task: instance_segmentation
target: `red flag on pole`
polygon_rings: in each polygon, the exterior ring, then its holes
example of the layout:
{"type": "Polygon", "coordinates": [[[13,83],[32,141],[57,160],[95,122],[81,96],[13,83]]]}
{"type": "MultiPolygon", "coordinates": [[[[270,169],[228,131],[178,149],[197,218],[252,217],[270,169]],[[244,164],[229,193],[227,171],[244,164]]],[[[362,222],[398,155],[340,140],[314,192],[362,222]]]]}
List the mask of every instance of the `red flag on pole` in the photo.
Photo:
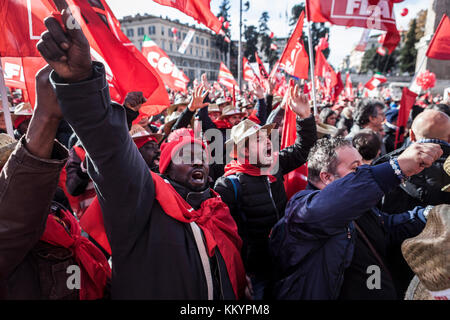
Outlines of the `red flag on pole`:
{"type": "Polygon", "coordinates": [[[34,1],[24,0],[0,0],[0,56],[5,57],[40,57],[40,54],[35,46],[40,39],[40,34],[46,30],[43,20],[53,12],[58,10],[46,0],[38,0],[34,1]]]}
{"type": "Polygon", "coordinates": [[[217,82],[223,85],[227,88],[230,93],[235,89],[239,92],[240,91],[237,83],[235,79],[232,74],[223,62],[221,62],[218,78],[217,82]]]}
{"type": "Polygon", "coordinates": [[[219,35],[223,23],[211,12],[210,4],[211,0],[152,0],[160,4],[175,8],[181,11],[190,16],[200,23],[205,25],[219,35]]]}
{"type": "Polygon", "coordinates": [[[352,83],[350,76],[351,75],[347,72],[346,76],[345,91],[345,97],[353,102],[354,98],[352,83]]]}
{"type": "Polygon", "coordinates": [[[400,40],[400,35],[396,27],[396,22],[393,7],[395,1],[377,0],[367,0],[363,1],[357,0],[342,0],[338,1],[322,0],[306,0],[310,21],[317,22],[329,22],[333,24],[350,27],[354,26],[369,29],[374,29],[387,31],[383,44],[389,51],[389,55],[393,52],[400,40]]]}
{"type": "Polygon", "coordinates": [[[384,76],[380,74],[376,74],[363,86],[369,90],[372,90],[379,86],[381,84],[386,82],[387,80],[388,79],[384,76]]]}
{"type": "Polygon", "coordinates": [[[243,57],[243,77],[244,81],[251,82],[255,82],[255,81],[259,82],[259,78],[256,75],[247,58],[245,57],[243,57]]]}
{"type": "Polygon", "coordinates": [[[331,96],[331,100],[334,102],[338,100],[339,96],[344,89],[344,85],[342,81],[341,74],[339,71],[336,75],[337,80],[336,85],[332,87],[331,96]]]}
{"type": "Polygon", "coordinates": [[[403,142],[404,137],[403,134],[404,130],[406,127],[410,112],[415,101],[416,101],[417,95],[415,92],[411,91],[406,87],[404,87],[402,93],[402,99],[401,97],[399,112],[397,120],[397,128],[395,140],[395,148],[397,148],[397,144],[403,142]],[[402,128],[402,134],[399,133],[402,128]]]}
{"type": "Polygon", "coordinates": [[[309,59],[303,43],[302,36],[303,25],[305,12],[302,11],[295,28],[286,46],[280,59],[280,66],[289,74],[298,78],[304,79],[308,79],[308,75],[309,59]]]}
{"type": "MultiPolygon", "coordinates": [[[[292,171],[284,176],[284,183],[286,194],[288,199],[293,195],[299,191],[305,189],[307,184],[307,165],[305,164],[300,167],[292,171]]],[[[294,144],[297,136],[296,123],[296,114],[287,106],[285,110],[283,130],[282,132],[281,149],[288,147],[294,144]]]]}
{"type": "Polygon", "coordinates": [[[426,56],[430,58],[442,60],[450,60],[450,20],[448,16],[444,14],[434,35],[430,43],[427,51],[426,56]]]}
{"type": "MultiPolygon", "coordinates": [[[[91,46],[91,53],[95,59],[101,61],[105,66],[108,81],[110,84],[110,91],[117,91],[117,96],[111,94],[111,98],[121,102],[123,101],[127,93],[131,91],[142,91],[144,96],[147,100],[146,106],[152,105],[147,109],[141,108],[141,111],[149,115],[157,114],[169,106],[170,102],[164,85],[161,79],[142,54],[133,46],[126,45],[130,41],[125,36],[120,36],[118,31],[112,20],[103,15],[107,9],[103,4],[100,4],[101,8],[92,6],[87,0],[65,0],[72,8],[78,7],[81,11],[72,10],[91,46]],[[125,38],[128,42],[124,43],[125,38]]],[[[110,11],[109,16],[113,16],[110,11]]]]}
{"type": "Polygon", "coordinates": [[[142,53],[147,59],[151,66],[157,71],[159,75],[167,86],[175,91],[187,92],[187,86],[188,81],[184,80],[188,77],[174,64],[163,50],[159,48],[159,46],[147,36],[144,36],[144,40],[142,44],[142,53]]]}
{"type": "Polygon", "coordinates": [[[256,51],[255,53],[255,57],[258,64],[258,66],[260,71],[261,79],[266,80],[264,79],[268,79],[268,73],[265,68],[262,62],[257,53],[256,51]]]}

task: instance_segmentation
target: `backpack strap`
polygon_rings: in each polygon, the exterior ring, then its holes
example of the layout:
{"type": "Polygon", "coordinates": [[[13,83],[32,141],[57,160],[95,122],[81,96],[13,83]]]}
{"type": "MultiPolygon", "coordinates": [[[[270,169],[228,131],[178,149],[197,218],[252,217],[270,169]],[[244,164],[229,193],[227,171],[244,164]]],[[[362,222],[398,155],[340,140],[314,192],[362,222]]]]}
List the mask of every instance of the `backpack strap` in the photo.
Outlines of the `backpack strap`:
{"type": "Polygon", "coordinates": [[[233,186],[235,198],[237,205],[238,210],[243,220],[243,222],[247,222],[247,218],[245,214],[241,209],[241,197],[242,191],[241,184],[240,184],[238,176],[234,174],[234,175],[227,176],[227,179],[230,180],[233,186]]]}

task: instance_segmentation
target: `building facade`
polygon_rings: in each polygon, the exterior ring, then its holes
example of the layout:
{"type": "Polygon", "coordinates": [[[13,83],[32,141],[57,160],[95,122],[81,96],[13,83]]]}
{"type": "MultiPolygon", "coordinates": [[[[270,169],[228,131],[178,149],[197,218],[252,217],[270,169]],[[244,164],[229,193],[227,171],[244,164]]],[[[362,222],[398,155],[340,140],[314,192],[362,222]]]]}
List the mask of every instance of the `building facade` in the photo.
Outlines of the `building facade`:
{"type": "Polygon", "coordinates": [[[170,58],[175,65],[186,74],[192,82],[195,79],[200,80],[202,74],[206,73],[209,80],[213,81],[217,80],[221,60],[225,62],[225,58],[215,45],[215,34],[208,30],[198,28],[194,25],[185,24],[181,23],[177,20],[172,20],[147,14],[142,15],[138,14],[134,16],[126,16],[120,20],[122,30],[137,48],[141,51],[144,35],[149,36],[170,58]],[[195,31],[194,35],[184,54],[178,52],[179,48],[191,29],[195,31]],[[176,36],[172,31],[174,27],[178,30],[176,36]]]}

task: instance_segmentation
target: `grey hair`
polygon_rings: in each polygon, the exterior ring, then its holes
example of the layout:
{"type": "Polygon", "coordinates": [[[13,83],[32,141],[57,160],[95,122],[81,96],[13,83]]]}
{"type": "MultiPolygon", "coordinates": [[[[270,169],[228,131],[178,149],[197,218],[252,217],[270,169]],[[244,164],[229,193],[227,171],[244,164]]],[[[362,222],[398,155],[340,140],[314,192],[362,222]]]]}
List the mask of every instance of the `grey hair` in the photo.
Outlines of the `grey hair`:
{"type": "Polygon", "coordinates": [[[353,116],[354,120],[355,120],[356,124],[362,127],[368,123],[369,123],[370,119],[369,117],[377,117],[378,115],[378,108],[382,109],[382,111],[385,107],[383,103],[377,100],[365,99],[358,104],[358,105],[353,116]]]}
{"type": "Polygon", "coordinates": [[[320,181],[320,172],[327,172],[335,174],[338,163],[337,154],[336,150],[342,147],[352,147],[351,141],[347,140],[340,136],[333,138],[323,138],[318,141],[310,151],[308,158],[308,180],[315,182],[320,181]]]}

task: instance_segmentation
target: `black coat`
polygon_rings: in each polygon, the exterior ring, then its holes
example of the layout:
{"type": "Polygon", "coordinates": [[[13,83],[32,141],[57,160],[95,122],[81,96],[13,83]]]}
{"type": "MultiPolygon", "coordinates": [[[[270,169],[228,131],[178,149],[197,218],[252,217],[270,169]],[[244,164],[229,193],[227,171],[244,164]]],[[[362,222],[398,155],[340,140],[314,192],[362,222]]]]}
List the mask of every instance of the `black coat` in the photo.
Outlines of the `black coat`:
{"type": "Polygon", "coordinates": [[[231,181],[225,176],[219,178],[216,183],[215,189],[221,196],[223,200],[229,207],[232,215],[238,226],[238,230],[243,242],[242,256],[248,273],[270,272],[270,259],[268,251],[268,242],[271,229],[284,214],[287,198],[284,186],[284,175],[299,167],[305,163],[310,149],[315,143],[317,139],[316,127],[314,117],[297,120],[297,139],[295,144],[280,151],[279,158],[279,170],[275,176],[277,180],[271,184],[266,176],[252,176],[245,174],[237,174],[242,189],[238,201],[235,197],[234,188],[231,181]]]}
{"type": "MultiPolygon", "coordinates": [[[[190,225],[174,219],[164,212],[155,197],[155,189],[153,179],[143,158],[129,135],[124,107],[109,104],[110,98],[103,65],[94,61],[93,79],[73,84],[67,84],[54,73],[50,75],[64,116],[79,137],[88,155],[87,160],[88,173],[94,182],[103,213],[105,228],[112,251],[112,275],[111,294],[113,299],[207,299],[207,285],[201,260],[190,225]]],[[[216,290],[215,298],[235,299],[224,261],[217,249],[211,260],[212,276],[220,286],[220,293],[216,290]]]]}

